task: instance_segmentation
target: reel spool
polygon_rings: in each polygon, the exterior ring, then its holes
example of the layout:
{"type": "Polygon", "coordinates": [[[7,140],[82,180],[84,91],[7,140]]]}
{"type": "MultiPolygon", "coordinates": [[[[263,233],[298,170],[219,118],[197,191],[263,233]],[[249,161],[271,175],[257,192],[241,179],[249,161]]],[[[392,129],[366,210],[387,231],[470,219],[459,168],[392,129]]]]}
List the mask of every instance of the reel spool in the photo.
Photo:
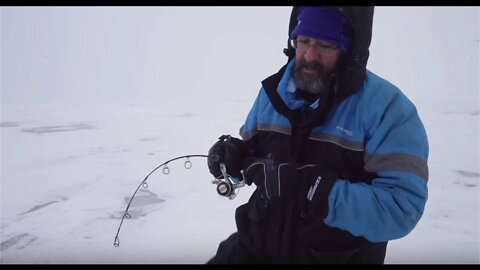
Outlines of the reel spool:
{"type": "Polygon", "coordinates": [[[236,190],[241,187],[245,185],[244,181],[238,181],[238,179],[236,179],[227,174],[226,169],[226,167],[224,163],[220,163],[220,168],[224,179],[220,178],[212,180],[212,183],[217,185],[216,189],[218,194],[221,196],[227,197],[231,200],[235,198],[237,194],[236,190]]]}

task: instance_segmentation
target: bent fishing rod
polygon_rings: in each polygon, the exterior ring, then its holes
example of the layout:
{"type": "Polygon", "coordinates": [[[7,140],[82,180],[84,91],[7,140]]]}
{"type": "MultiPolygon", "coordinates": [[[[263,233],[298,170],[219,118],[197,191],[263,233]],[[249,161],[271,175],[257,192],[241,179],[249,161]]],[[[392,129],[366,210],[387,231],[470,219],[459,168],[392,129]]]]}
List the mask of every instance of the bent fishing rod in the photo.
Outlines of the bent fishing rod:
{"type": "MultiPolygon", "coordinates": [[[[119,239],[119,235],[124,219],[127,218],[127,219],[131,217],[128,211],[132,202],[140,187],[148,188],[147,179],[157,170],[163,166],[162,172],[166,175],[170,173],[170,168],[167,166],[170,162],[185,158],[184,165],[185,169],[189,169],[193,166],[189,158],[208,158],[208,155],[195,155],[189,155],[179,156],[171,159],[159,165],[152,170],[141,182],[137,187],[129,201],[123,214],[115,237],[114,242],[114,247],[119,247],[120,243],[119,239]]],[[[220,169],[222,173],[223,178],[216,178],[210,182],[217,185],[216,189],[218,194],[222,196],[227,197],[231,200],[235,198],[238,193],[238,189],[245,186],[245,181],[240,181],[227,174],[227,170],[224,163],[220,163],[220,169]]]]}

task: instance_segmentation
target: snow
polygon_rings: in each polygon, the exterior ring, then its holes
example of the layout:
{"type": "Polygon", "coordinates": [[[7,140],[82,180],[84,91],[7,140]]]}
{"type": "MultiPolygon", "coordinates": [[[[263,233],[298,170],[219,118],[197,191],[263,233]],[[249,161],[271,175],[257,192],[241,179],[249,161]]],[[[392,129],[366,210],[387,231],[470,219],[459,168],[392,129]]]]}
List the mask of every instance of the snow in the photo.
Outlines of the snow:
{"type": "MultiPolygon", "coordinates": [[[[260,87],[260,81],[280,68],[287,61],[282,52],[285,44],[291,7],[1,7],[1,238],[0,263],[42,264],[61,263],[155,263],[202,264],[214,255],[219,243],[235,231],[234,212],[236,207],[246,202],[254,188],[244,187],[233,201],[217,195],[204,158],[190,157],[193,167],[188,170],[184,168],[185,159],[169,162],[170,174],[164,175],[161,168],[148,177],[148,189],[140,188],[130,208],[131,218],[124,220],[119,236],[119,248],[113,245],[123,212],[134,191],[148,173],[163,162],[178,156],[196,154],[204,155],[221,134],[237,135],[260,87]]],[[[389,242],[386,259],[387,264],[447,263],[478,264],[480,260],[479,125],[479,7],[378,7],[375,12],[373,37],[368,68],[396,85],[415,103],[426,128],[430,144],[429,171],[429,197],[423,217],[413,231],[406,237],[389,242]]]]}

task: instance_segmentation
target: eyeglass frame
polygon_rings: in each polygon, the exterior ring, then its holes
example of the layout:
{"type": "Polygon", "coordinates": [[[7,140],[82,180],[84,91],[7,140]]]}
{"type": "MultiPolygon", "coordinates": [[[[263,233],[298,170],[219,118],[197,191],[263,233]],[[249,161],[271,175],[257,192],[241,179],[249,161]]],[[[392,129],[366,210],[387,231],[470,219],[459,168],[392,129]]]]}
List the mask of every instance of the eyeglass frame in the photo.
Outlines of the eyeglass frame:
{"type": "Polygon", "coordinates": [[[290,43],[291,47],[297,50],[297,49],[303,51],[307,52],[309,48],[312,47],[315,53],[320,54],[329,54],[334,52],[338,50],[340,48],[336,45],[323,40],[319,40],[319,42],[314,41],[314,45],[309,42],[313,39],[311,38],[306,37],[299,40],[298,38],[294,38],[290,39],[290,43]],[[302,44],[299,48],[298,44],[302,44]]]}

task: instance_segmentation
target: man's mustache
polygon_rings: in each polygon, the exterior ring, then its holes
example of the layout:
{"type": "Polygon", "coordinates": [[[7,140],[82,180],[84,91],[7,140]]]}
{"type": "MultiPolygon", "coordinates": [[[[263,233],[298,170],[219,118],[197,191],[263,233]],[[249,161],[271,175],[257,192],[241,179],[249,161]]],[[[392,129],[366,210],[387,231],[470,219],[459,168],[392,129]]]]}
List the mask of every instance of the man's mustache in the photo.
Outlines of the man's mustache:
{"type": "Polygon", "coordinates": [[[302,68],[314,69],[316,70],[321,74],[323,74],[324,69],[322,64],[321,64],[318,62],[310,62],[308,63],[303,61],[299,63],[301,69],[302,68]]]}

